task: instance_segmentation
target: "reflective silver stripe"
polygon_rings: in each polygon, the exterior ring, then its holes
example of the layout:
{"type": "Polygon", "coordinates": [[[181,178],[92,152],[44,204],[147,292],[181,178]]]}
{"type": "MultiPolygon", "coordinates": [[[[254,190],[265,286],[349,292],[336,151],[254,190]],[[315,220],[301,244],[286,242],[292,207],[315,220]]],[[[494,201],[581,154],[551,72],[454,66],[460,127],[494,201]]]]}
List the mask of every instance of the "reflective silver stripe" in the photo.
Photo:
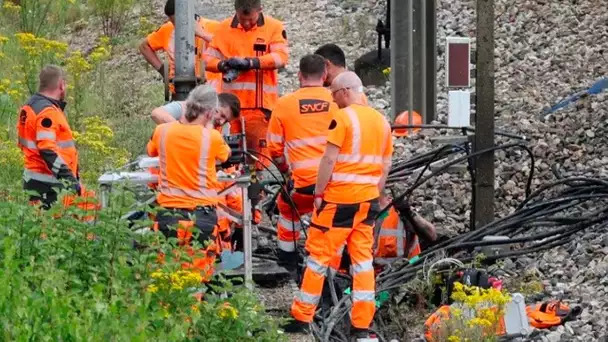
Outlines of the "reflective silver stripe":
{"type": "Polygon", "coordinates": [[[298,221],[292,221],[288,219],[283,216],[279,216],[278,223],[280,225],[284,228],[289,231],[298,232],[301,230],[301,223],[298,221]]]}
{"type": "Polygon", "coordinates": [[[19,144],[26,148],[33,149],[37,149],[37,145],[36,142],[19,137],[18,140],[19,144]]]}
{"type": "Polygon", "coordinates": [[[357,301],[359,302],[363,301],[368,302],[375,302],[375,291],[369,291],[353,290],[352,293],[353,302],[357,301]]]}
{"type": "Polygon", "coordinates": [[[56,136],[55,132],[45,131],[38,131],[36,135],[36,140],[56,140],[56,136]]]}
{"type": "Polygon", "coordinates": [[[320,295],[313,295],[305,292],[301,290],[299,290],[295,296],[297,301],[304,303],[313,305],[317,305],[320,299],[320,295]]]}
{"type": "Polygon", "coordinates": [[[397,227],[384,227],[380,229],[379,237],[396,237],[396,245],[397,253],[396,257],[403,257],[405,250],[405,229],[402,219],[398,219],[397,227]]]}
{"type": "Polygon", "coordinates": [[[306,147],[314,145],[325,145],[327,140],[327,136],[315,136],[317,137],[312,137],[300,139],[291,140],[285,143],[288,148],[293,148],[306,147]]]}
{"type": "Polygon", "coordinates": [[[269,142],[278,143],[283,143],[284,141],[283,137],[280,135],[269,133],[267,135],[267,139],[269,142]]]}
{"type": "Polygon", "coordinates": [[[270,44],[269,50],[272,52],[277,52],[282,51],[286,53],[288,52],[288,48],[286,44],[282,43],[272,43],[274,44],[270,44]]]}
{"type": "Polygon", "coordinates": [[[67,166],[67,164],[63,159],[61,156],[57,155],[57,156],[52,166],[52,172],[55,174],[57,174],[62,166],[65,165],[67,166]]]}
{"type": "Polygon", "coordinates": [[[318,167],[320,165],[321,159],[322,158],[319,158],[315,159],[311,159],[299,161],[291,163],[291,166],[292,170],[303,169],[314,167],[318,167]]]}
{"type": "Polygon", "coordinates": [[[62,184],[61,183],[57,178],[52,175],[45,174],[25,169],[23,175],[23,180],[26,182],[30,180],[34,180],[46,183],[62,184]]]}
{"type": "Polygon", "coordinates": [[[208,47],[205,51],[205,55],[206,55],[220,59],[224,59],[225,57],[220,51],[214,48],[210,47],[208,47]]]}
{"type": "Polygon", "coordinates": [[[274,62],[274,66],[277,68],[282,68],[284,65],[283,61],[281,57],[278,53],[274,52],[269,53],[272,57],[274,62]]]}
{"type": "Polygon", "coordinates": [[[73,140],[66,140],[64,141],[59,141],[55,144],[59,147],[62,148],[68,148],[75,147],[75,144],[73,140]]]}
{"type": "Polygon", "coordinates": [[[415,236],[413,240],[413,242],[408,251],[407,257],[409,258],[410,253],[412,252],[419,243],[418,236],[415,236]]]}
{"type": "Polygon", "coordinates": [[[377,164],[381,165],[384,163],[384,159],[382,156],[370,155],[361,155],[361,145],[362,141],[361,134],[361,126],[355,111],[351,107],[347,107],[345,110],[351,122],[352,128],[352,150],[350,154],[339,154],[337,158],[337,162],[361,163],[372,164],[377,164]]]}
{"type": "Polygon", "coordinates": [[[287,252],[294,252],[295,250],[295,246],[293,240],[289,241],[287,241],[277,240],[277,244],[280,250],[287,252]]]}
{"type": "Polygon", "coordinates": [[[216,190],[206,188],[206,182],[207,162],[209,158],[209,152],[211,141],[211,135],[206,133],[206,128],[201,127],[201,135],[202,139],[199,159],[198,174],[199,182],[198,189],[194,190],[170,186],[167,176],[167,164],[166,137],[169,125],[175,124],[177,122],[173,122],[163,126],[159,143],[160,147],[160,174],[159,189],[161,193],[173,196],[184,196],[199,199],[214,198],[218,196],[216,190]]]}
{"type": "Polygon", "coordinates": [[[385,162],[385,158],[380,156],[368,155],[356,155],[340,154],[337,158],[338,163],[339,162],[361,163],[372,164],[377,164],[381,165],[385,162]]]}
{"type": "Polygon", "coordinates": [[[327,272],[328,268],[328,267],[321,264],[309,256],[305,267],[318,274],[325,276],[327,272]]]}
{"type": "MultiPolygon", "coordinates": [[[[243,90],[256,91],[257,86],[255,82],[235,82],[231,83],[223,83],[223,90],[241,91],[243,90]]],[[[264,93],[274,94],[278,94],[278,87],[265,84],[264,83],[263,88],[264,93]]]]}
{"type": "Polygon", "coordinates": [[[364,184],[371,184],[376,185],[379,183],[381,176],[368,176],[352,174],[342,173],[335,173],[331,175],[331,181],[337,181],[349,183],[364,184]]]}
{"type": "Polygon", "coordinates": [[[373,259],[371,259],[360,263],[351,265],[350,270],[351,275],[355,276],[353,275],[360,273],[369,271],[373,271],[373,259]]]}

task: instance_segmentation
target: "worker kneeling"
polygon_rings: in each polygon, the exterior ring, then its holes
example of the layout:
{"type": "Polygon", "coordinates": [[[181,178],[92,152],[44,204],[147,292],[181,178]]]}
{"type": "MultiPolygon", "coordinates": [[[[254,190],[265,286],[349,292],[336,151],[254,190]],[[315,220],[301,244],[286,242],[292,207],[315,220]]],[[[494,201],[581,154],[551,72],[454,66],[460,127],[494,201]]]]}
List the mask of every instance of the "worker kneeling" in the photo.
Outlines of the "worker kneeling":
{"type": "Polygon", "coordinates": [[[300,89],[279,99],[270,119],[267,140],[271,156],[283,174],[291,173],[294,183],[294,189],[290,194],[290,200],[284,192],[279,197],[277,203],[280,216],[278,222],[278,256],[279,264],[289,269],[295,268],[297,256],[296,244],[300,237],[300,232],[303,227],[300,221],[300,215],[310,214],[313,210],[313,195],[318,166],[324,153],[327,136],[327,130],[334,115],[338,108],[334,102],[330,91],[322,86],[327,74],[324,58],[317,55],[306,55],[300,61],[300,70],[298,74],[300,85],[300,89]]]}
{"type": "Polygon", "coordinates": [[[181,238],[189,238],[188,230],[184,236],[178,236],[178,232],[170,228],[181,222],[188,229],[198,229],[198,241],[204,245],[210,240],[215,240],[213,236],[218,219],[216,209],[218,203],[216,161],[226,162],[230,154],[230,148],[224,141],[220,133],[209,125],[218,107],[218,96],[215,90],[207,85],[201,85],[192,90],[186,101],[185,122],[175,121],[157,126],[147,147],[150,157],[159,157],[160,167],[157,202],[162,208],[157,215],[158,228],[166,237],[181,238]]]}
{"type": "Polygon", "coordinates": [[[351,319],[353,337],[358,341],[378,341],[370,336],[369,329],[375,313],[375,285],[372,250],[374,237],[374,221],[380,210],[379,200],[390,168],[393,149],[390,125],[382,114],[370,107],[362,105],[362,82],[354,72],[343,72],[332,83],[331,90],[335,101],[342,109],[336,112],[329,126],[326,149],[319,166],[314,195],[314,211],[306,245],[309,254],[300,290],[294,299],[290,312],[296,320],[286,330],[295,327],[305,328],[312,321],[321,296],[326,274],[330,265],[345,242],[350,256],[353,281],[351,319]]]}

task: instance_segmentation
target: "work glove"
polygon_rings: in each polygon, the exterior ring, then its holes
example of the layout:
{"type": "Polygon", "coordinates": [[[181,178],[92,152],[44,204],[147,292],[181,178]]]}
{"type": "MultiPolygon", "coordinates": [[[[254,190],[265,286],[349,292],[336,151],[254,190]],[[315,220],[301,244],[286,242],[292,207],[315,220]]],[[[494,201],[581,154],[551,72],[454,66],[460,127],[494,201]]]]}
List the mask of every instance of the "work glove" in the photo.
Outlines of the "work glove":
{"type": "Polygon", "coordinates": [[[245,58],[241,58],[233,57],[226,60],[226,63],[229,68],[237,70],[248,70],[252,69],[252,64],[250,60],[245,58]]]}

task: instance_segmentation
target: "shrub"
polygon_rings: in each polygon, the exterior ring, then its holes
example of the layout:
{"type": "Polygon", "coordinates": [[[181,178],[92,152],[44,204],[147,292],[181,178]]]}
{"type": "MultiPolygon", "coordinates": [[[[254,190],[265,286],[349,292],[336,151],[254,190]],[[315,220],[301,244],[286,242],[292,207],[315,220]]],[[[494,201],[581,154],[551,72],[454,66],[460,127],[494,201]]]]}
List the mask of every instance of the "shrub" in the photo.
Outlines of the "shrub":
{"type": "MultiPolygon", "coordinates": [[[[226,284],[215,288],[217,294],[205,293],[202,303],[192,296],[193,292],[207,291],[195,275],[187,285],[166,293],[148,291],[159,266],[157,259],[158,252],[170,253],[176,246],[158,234],[138,235],[128,228],[128,223],[118,218],[123,210],[119,205],[95,213],[95,222],[87,224],[73,217],[83,214],[79,209],[57,205],[46,213],[26,204],[22,193],[13,193],[0,203],[0,225],[4,228],[0,232],[0,323],[4,328],[2,334],[3,340],[37,340],[144,341],[148,340],[193,341],[279,341],[282,337],[277,331],[276,322],[267,316],[259,302],[249,291],[226,284]],[[132,242],[137,240],[142,245],[155,247],[146,249],[135,249],[132,242]],[[233,293],[226,299],[225,292],[233,293]]],[[[180,260],[162,264],[162,269],[170,274],[180,274],[180,260]]]]}
{"type": "Polygon", "coordinates": [[[498,341],[499,337],[497,332],[501,330],[501,320],[504,315],[506,304],[511,300],[510,296],[506,293],[493,288],[485,289],[473,286],[469,287],[456,281],[452,295],[454,302],[449,308],[448,312],[444,314],[439,324],[435,325],[431,332],[434,341],[465,342],[493,342],[498,341]]]}
{"type": "Polygon", "coordinates": [[[92,9],[94,15],[101,17],[104,35],[113,38],[120,33],[128,17],[129,11],[134,4],[134,0],[89,0],[88,2],[92,9]]]}

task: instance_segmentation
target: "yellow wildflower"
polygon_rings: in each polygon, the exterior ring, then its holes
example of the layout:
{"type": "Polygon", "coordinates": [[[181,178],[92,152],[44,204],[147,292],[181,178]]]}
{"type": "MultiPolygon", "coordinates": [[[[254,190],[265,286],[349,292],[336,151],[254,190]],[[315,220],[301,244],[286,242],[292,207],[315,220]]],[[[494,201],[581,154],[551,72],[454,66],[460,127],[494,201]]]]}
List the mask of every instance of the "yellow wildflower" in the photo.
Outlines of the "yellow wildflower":
{"type": "Polygon", "coordinates": [[[9,41],[9,38],[4,36],[0,36],[0,44],[3,44],[9,41]]]}
{"type": "Polygon", "coordinates": [[[461,341],[460,337],[453,335],[452,335],[448,337],[448,342],[461,342],[461,341]]]}
{"type": "Polygon", "coordinates": [[[390,75],[391,69],[389,66],[388,68],[387,68],[382,71],[385,76],[386,76],[390,75]]]}
{"type": "Polygon", "coordinates": [[[152,284],[147,287],[147,292],[151,293],[155,293],[158,292],[158,287],[156,285],[152,284]]]}
{"type": "Polygon", "coordinates": [[[218,313],[218,316],[223,319],[230,318],[230,319],[234,319],[238,318],[239,313],[237,309],[233,307],[232,307],[230,303],[224,303],[224,304],[220,309],[218,313]]]}

